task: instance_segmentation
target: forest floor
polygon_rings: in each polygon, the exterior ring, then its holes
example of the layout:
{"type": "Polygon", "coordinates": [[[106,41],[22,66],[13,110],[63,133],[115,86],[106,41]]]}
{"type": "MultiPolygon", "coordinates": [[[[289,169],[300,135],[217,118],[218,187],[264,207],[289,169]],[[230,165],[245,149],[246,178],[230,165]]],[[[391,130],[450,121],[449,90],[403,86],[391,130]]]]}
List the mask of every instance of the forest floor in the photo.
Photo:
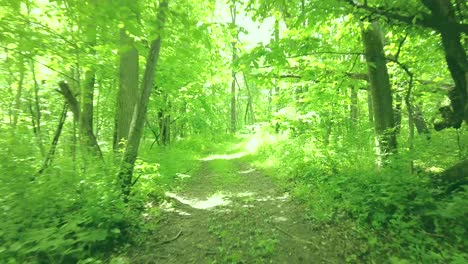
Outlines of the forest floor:
{"type": "Polygon", "coordinates": [[[261,170],[251,165],[252,155],[232,147],[225,153],[218,153],[202,159],[198,170],[189,175],[179,174],[178,185],[173,192],[166,193],[168,201],[161,206],[163,212],[153,236],[147,239],[146,245],[132,254],[132,263],[173,263],[177,264],[190,263],[342,263],[348,261],[356,247],[351,238],[346,237],[346,225],[334,226],[315,226],[307,216],[305,206],[296,201],[261,170]]]}

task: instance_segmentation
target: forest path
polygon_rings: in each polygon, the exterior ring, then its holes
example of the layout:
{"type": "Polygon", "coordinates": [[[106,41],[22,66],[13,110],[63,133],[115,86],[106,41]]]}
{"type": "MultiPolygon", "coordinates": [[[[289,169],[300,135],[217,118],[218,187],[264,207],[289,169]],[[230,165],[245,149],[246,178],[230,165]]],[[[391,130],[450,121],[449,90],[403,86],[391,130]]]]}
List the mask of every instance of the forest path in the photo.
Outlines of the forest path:
{"type": "MultiPolygon", "coordinates": [[[[140,263],[172,263],[176,264],[191,263],[344,263],[346,255],[351,254],[345,239],[341,239],[339,234],[330,235],[330,230],[316,229],[307,218],[304,206],[296,202],[261,171],[250,164],[251,156],[247,153],[232,147],[230,153],[210,156],[202,159],[200,169],[192,175],[179,174],[181,183],[177,192],[166,193],[169,203],[163,204],[164,213],[155,233],[155,242],[149,244],[134,261],[140,263]]],[[[340,232],[332,228],[332,232],[340,232]]]]}

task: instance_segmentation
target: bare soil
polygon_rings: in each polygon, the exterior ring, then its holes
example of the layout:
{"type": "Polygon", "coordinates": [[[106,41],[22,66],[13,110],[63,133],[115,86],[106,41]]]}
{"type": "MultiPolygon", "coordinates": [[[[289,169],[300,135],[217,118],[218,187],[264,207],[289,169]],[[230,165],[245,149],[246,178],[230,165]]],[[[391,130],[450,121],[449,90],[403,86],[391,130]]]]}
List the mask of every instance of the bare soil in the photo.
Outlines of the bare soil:
{"type": "Polygon", "coordinates": [[[316,226],[307,216],[305,207],[293,199],[290,195],[275,184],[271,177],[266,176],[265,173],[249,164],[250,156],[232,155],[214,157],[203,161],[199,170],[191,175],[182,175],[177,191],[167,194],[167,203],[163,205],[164,212],[153,237],[149,238],[145,247],[132,256],[132,263],[172,263],[176,264],[193,263],[345,263],[350,261],[356,250],[355,240],[347,237],[346,226],[316,226]]]}

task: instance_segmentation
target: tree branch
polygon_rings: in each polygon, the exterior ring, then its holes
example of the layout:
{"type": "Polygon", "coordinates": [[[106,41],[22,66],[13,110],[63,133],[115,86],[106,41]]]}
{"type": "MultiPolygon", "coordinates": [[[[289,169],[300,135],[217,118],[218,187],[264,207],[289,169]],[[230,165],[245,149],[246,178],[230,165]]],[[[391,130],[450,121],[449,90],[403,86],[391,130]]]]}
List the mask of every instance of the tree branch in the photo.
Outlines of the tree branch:
{"type": "Polygon", "coordinates": [[[331,51],[316,51],[318,52],[313,52],[301,54],[291,55],[286,58],[295,58],[307,56],[318,55],[326,54],[337,55],[364,55],[363,52],[349,52],[331,51]]]}
{"type": "Polygon", "coordinates": [[[468,24],[462,24],[455,22],[448,22],[442,23],[436,18],[432,15],[427,13],[422,12],[417,14],[411,15],[402,15],[397,13],[392,10],[381,7],[374,7],[364,4],[360,4],[353,0],[341,0],[347,3],[353,7],[370,12],[370,13],[385,17],[390,20],[396,20],[396,21],[411,25],[414,24],[427,28],[436,29],[434,30],[440,31],[440,28],[444,27],[453,29],[461,33],[468,33],[468,24]]]}
{"type": "Polygon", "coordinates": [[[5,47],[6,46],[0,46],[0,48],[2,48],[6,50],[11,51],[24,57],[34,61],[35,62],[57,73],[71,80],[76,81],[77,81],[76,79],[69,75],[53,68],[53,67],[41,62],[34,58],[33,56],[25,54],[20,51],[19,51],[5,47]]]}
{"type": "Polygon", "coordinates": [[[60,91],[64,96],[68,104],[74,115],[75,120],[79,120],[80,111],[79,104],[77,100],[75,95],[72,92],[69,86],[66,82],[62,81],[60,82],[59,83],[60,91]]]}
{"type": "Polygon", "coordinates": [[[400,41],[397,52],[394,57],[395,57],[395,60],[398,61],[399,56],[404,43],[406,40],[408,36],[407,32],[401,41],[400,41]]]}

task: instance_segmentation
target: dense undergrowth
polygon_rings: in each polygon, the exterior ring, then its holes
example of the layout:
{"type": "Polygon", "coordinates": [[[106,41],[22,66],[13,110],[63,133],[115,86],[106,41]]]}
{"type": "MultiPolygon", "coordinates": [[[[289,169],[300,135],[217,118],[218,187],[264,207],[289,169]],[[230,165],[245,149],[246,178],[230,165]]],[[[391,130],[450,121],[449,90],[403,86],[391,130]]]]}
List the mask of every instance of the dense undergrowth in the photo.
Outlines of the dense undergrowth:
{"type": "Polygon", "coordinates": [[[439,185],[432,180],[434,172],[456,162],[458,156],[452,152],[443,152],[432,146],[447,147],[455,142],[437,142],[437,137],[430,142],[423,139],[417,139],[414,151],[401,150],[398,158],[394,158],[386,168],[376,169],[372,148],[364,133],[361,138],[346,139],[331,136],[332,140],[326,145],[312,134],[304,134],[296,136],[275,135],[257,136],[258,140],[263,142],[259,150],[261,158],[259,165],[270,171],[270,175],[277,178],[293,195],[307,205],[310,217],[317,225],[338,225],[351,221],[353,226],[345,236],[354,236],[361,245],[362,250],[347,258],[350,262],[395,263],[467,263],[468,259],[467,225],[468,213],[468,186],[464,186],[453,192],[447,192],[446,186],[439,185]],[[417,173],[410,174],[409,169],[410,159],[414,159],[421,167],[417,173]]]}
{"type": "Polygon", "coordinates": [[[4,138],[0,145],[0,210],[2,221],[0,228],[0,263],[123,263],[124,258],[118,257],[125,254],[126,248],[144,242],[156,221],[152,221],[160,214],[154,205],[161,201],[165,190],[171,188],[177,173],[183,173],[197,168],[197,155],[205,151],[217,141],[207,142],[200,138],[187,139],[173,144],[169,147],[159,147],[149,148],[150,144],[142,144],[140,158],[137,162],[134,177],[136,179],[129,202],[125,203],[122,197],[113,155],[106,156],[104,162],[78,157],[74,163],[68,149],[60,149],[52,166],[41,174],[37,173],[42,161],[33,145],[23,144],[16,148],[11,147],[18,143],[4,138]]]}

